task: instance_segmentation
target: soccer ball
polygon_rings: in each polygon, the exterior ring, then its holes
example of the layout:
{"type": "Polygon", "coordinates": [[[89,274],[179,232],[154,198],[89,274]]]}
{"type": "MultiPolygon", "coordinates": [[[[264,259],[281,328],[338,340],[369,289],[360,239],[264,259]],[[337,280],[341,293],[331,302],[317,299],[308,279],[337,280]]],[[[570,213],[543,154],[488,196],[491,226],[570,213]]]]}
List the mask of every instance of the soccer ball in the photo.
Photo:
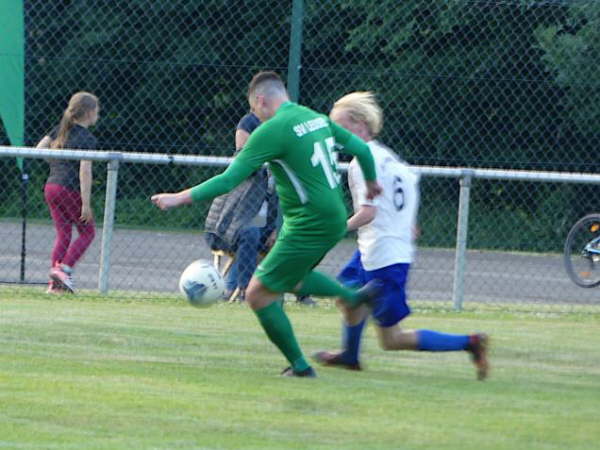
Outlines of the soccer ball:
{"type": "Polygon", "coordinates": [[[216,302],[224,297],[225,284],[223,278],[214,266],[207,260],[199,259],[188,265],[181,275],[179,282],[179,289],[193,306],[200,307],[206,307],[216,302]]]}

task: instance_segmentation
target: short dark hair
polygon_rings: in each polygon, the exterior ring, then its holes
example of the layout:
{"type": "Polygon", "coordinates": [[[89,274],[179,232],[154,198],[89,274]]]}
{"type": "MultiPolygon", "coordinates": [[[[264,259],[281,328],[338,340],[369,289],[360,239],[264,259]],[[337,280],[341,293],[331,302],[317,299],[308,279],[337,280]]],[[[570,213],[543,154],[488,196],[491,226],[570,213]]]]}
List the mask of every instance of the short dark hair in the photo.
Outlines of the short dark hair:
{"type": "Polygon", "coordinates": [[[284,83],[279,74],[273,71],[261,71],[254,75],[248,87],[248,98],[255,96],[259,91],[261,95],[268,95],[274,93],[288,94],[284,83]]]}

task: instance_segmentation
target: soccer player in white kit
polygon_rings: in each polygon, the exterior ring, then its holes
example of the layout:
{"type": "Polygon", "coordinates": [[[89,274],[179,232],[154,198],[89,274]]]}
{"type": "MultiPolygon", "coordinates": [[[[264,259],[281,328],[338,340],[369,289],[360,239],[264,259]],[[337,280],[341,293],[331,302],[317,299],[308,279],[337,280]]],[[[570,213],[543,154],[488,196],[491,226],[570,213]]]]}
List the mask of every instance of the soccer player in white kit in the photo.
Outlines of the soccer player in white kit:
{"type": "Polygon", "coordinates": [[[346,286],[361,287],[371,280],[380,280],[381,291],[371,310],[365,305],[352,309],[338,302],[344,317],[342,329],[342,350],[338,352],[319,351],[312,357],[322,365],[342,367],[354,370],[361,370],[359,359],[360,343],[364,327],[370,312],[374,319],[381,348],[387,350],[446,351],[468,351],[477,369],[478,380],[486,379],[489,367],[487,357],[488,336],[484,334],[459,335],[443,333],[431,330],[405,330],[400,327],[401,321],[411,313],[406,300],[406,287],[408,272],[414,256],[414,238],[419,199],[418,174],[389,149],[374,139],[382,128],[383,114],[372,92],[354,92],[339,99],[335,104],[330,114],[330,118],[368,143],[375,162],[377,179],[383,190],[383,194],[372,200],[367,199],[365,182],[356,159],[349,164],[348,181],[353,201],[354,215],[349,218],[347,224],[348,231],[358,230],[358,249],[337,277],[346,286]]]}

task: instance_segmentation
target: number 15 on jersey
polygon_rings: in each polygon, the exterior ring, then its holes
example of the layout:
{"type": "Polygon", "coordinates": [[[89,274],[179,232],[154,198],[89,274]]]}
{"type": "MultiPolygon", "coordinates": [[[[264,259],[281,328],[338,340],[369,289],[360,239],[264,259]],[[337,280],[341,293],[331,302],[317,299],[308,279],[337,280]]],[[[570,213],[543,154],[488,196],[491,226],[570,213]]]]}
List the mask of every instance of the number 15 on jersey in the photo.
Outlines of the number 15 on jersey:
{"type": "Polygon", "coordinates": [[[333,137],[327,137],[324,142],[322,141],[318,141],[314,143],[314,150],[311,159],[312,166],[315,167],[320,165],[327,179],[329,185],[331,189],[335,189],[340,183],[341,177],[338,172],[337,161],[337,152],[334,151],[335,147],[335,141],[333,137]]]}

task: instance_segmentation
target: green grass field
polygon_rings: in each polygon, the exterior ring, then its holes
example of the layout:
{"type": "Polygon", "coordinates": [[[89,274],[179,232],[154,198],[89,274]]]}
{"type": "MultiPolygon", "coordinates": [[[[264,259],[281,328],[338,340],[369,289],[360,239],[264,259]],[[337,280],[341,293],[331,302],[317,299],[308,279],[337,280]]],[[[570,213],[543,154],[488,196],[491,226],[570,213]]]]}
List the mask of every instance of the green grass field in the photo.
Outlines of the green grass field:
{"type": "MultiPolygon", "coordinates": [[[[264,335],[247,306],[220,304],[201,311],[177,300],[129,301],[80,297],[48,298],[30,291],[0,290],[0,448],[147,449],[201,448],[220,449],[589,449],[600,447],[600,313],[549,314],[486,312],[453,313],[429,309],[415,312],[406,325],[413,328],[429,328],[452,332],[483,330],[492,334],[491,379],[478,383],[466,353],[384,352],[378,349],[372,328],[367,333],[364,348],[365,372],[318,368],[318,379],[290,379],[277,376],[286,363],[264,335]]],[[[317,309],[286,305],[305,353],[325,348],[336,348],[339,342],[339,315],[331,303],[322,301],[317,309]]]]}

